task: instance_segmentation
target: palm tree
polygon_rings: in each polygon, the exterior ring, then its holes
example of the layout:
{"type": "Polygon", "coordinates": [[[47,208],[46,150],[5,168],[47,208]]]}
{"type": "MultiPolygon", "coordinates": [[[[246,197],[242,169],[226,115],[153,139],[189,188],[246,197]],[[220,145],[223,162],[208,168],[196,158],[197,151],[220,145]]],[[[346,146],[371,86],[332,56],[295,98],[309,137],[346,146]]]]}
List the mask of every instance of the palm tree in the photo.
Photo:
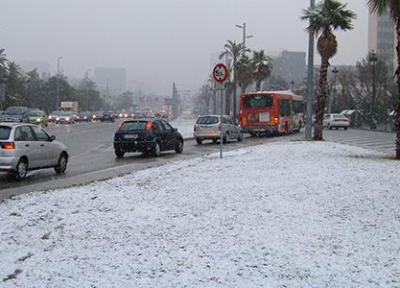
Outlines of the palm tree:
{"type": "Polygon", "coordinates": [[[317,48],[321,58],[319,85],[319,94],[317,97],[316,120],[314,132],[314,140],[323,140],[323,121],[328,92],[328,86],[327,73],[329,65],[329,59],[333,57],[337,52],[338,45],[336,37],[332,32],[339,29],[345,31],[353,29],[352,20],[356,18],[356,14],[352,11],[346,9],[347,4],[343,4],[339,1],[335,0],[325,0],[319,3],[314,9],[309,8],[305,10],[302,19],[307,21],[311,20],[310,25],[307,29],[313,33],[318,37],[317,48]]]}
{"type": "Polygon", "coordinates": [[[247,55],[242,55],[238,61],[237,66],[237,77],[238,83],[241,88],[241,93],[245,92],[247,87],[253,82],[253,76],[252,63],[250,59],[247,55]]]}
{"type": "Polygon", "coordinates": [[[396,0],[369,0],[368,2],[373,12],[376,13],[382,14],[387,11],[389,11],[392,18],[395,24],[396,29],[397,41],[397,57],[398,67],[395,74],[397,81],[398,90],[397,97],[397,102],[395,110],[395,123],[397,135],[396,138],[396,159],[400,160],[400,1],[396,0]]]}
{"type": "Polygon", "coordinates": [[[8,61],[5,54],[4,53],[5,49],[0,49],[0,84],[3,81],[7,74],[7,65],[8,61]]]}
{"type": "Polygon", "coordinates": [[[261,85],[262,81],[266,80],[271,74],[273,66],[272,63],[272,59],[268,56],[265,54],[264,50],[259,50],[261,51],[253,51],[253,54],[251,62],[252,62],[254,77],[255,82],[256,80],[256,90],[259,91],[261,90],[261,85]]]}
{"type": "MultiPolygon", "coordinates": [[[[231,72],[233,75],[233,80],[232,84],[233,88],[233,113],[233,119],[236,123],[237,107],[237,98],[236,94],[237,78],[237,67],[238,61],[240,56],[244,54],[249,50],[244,48],[243,44],[241,43],[238,44],[234,41],[232,41],[228,40],[224,47],[225,51],[220,54],[219,58],[221,59],[224,57],[230,57],[232,60],[232,67],[231,72]]],[[[230,105],[230,97],[227,97],[227,105],[230,105]]],[[[229,115],[229,108],[227,112],[229,115]]]]}

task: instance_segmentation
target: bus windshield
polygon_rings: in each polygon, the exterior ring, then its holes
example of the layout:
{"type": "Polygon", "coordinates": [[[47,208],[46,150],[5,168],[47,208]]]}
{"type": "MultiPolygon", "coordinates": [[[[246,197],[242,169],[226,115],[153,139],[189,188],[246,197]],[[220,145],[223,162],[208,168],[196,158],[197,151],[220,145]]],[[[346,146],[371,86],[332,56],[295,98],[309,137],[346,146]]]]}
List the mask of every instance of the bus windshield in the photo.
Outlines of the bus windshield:
{"type": "Polygon", "coordinates": [[[245,96],[244,101],[244,107],[247,108],[259,108],[272,107],[273,101],[273,100],[271,95],[261,95],[256,94],[252,95],[249,95],[245,96]]]}

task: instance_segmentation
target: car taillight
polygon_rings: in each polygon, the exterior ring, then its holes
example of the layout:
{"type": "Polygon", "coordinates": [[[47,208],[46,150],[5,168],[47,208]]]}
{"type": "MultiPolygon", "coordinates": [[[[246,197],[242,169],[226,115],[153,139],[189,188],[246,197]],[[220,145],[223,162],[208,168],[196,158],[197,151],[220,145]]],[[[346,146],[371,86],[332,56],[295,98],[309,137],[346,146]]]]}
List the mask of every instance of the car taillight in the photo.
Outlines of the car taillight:
{"type": "Polygon", "coordinates": [[[7,142],[3,143],[0,143],[0,147],[5,150],[14,150],[15,148],[15,143],[13,142],[7,142]]]}
{"type": "Polygon", "coordinates": [[[198,130],[197,129],[196,125],[194,125],[194,131],[198,130]]]}
{"type": "Polygon", "coordinates": [[[222,130],[223,126],[223,124],[221,122],[218,127],[219,130],[222,130]]]}
{"type": "Polygon", "coordinates": [[[247,124],[247,119],[244,115],[241,119],[241,124],[244,126],[248,125],[247,124]]]}
{"type": "Polygon", "coordinates": [[[280,117],[277,116],[273,117],[273,123],[277,125],[278,123],[279,125],[279,118],[280,117]]]}
{"type": "Polygon", "coordinates": [[[149,121],[146,123],[145,129],[147,130],[151,130],[153,127],[153,122],[149,121]]]}

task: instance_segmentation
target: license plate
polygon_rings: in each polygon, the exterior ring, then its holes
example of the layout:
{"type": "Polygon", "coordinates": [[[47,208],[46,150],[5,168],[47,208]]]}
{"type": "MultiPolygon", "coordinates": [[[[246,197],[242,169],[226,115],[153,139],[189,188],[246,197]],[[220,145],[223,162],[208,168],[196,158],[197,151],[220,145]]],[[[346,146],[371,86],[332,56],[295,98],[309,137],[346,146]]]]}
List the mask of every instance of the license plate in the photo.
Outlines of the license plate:
{"type": "Polygon", "coordinates": [[[270,120],[270,113],[268,112],[263,112],[259,113],[259,118],[260,122],[269,122],[270,120]]]}
{"type": "Polygon", "coordinates": [[[129,135],[125,135],[124,138],[127,139],[137,139],[138,137],[138,135],[136,134],[133,134],[129,135]]]}

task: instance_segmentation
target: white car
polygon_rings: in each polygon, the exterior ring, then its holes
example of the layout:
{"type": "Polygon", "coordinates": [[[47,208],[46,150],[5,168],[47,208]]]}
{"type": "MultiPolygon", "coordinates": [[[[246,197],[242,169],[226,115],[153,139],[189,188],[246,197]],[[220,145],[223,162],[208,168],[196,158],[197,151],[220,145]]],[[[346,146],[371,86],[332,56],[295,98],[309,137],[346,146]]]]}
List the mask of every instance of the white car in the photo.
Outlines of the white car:
{"type": "Polygon", "coordinates": [[[21,180],[26,177],[28,171],[49,168],[54,168],[55,172],[59,174],[63,173],[67,170],[68,157],[69,159],[67,148],[64,144],[55,140],[55,136],[49,136],[46,131],[37,125],[20,123],[0,123],[0,172],[12,173],[17,180],[21,180]]]}
{"type": "Polygon", "coordinates": [[[334,128],[337,129],[342,128],[345,130],[347,130],[350,125],[350,121],[345,115],[341,114],[327,114],[324,116],[323,125],[323,126],[330,129],[330,130],[334,128]]]}
{"type": "Polygon", "coordinates": [[[204,140],[212,140],[213,144],[220,140],[220,136],[222,135],[223,143],[227,143],[230,140],[236,140],[241,143],[243,136],[240,126],[234,125],[232,121],[227,116],[209,115],[199,116],[194,127],[194,136],[196,140],[197,144],[201,145],[204,140]]]}

